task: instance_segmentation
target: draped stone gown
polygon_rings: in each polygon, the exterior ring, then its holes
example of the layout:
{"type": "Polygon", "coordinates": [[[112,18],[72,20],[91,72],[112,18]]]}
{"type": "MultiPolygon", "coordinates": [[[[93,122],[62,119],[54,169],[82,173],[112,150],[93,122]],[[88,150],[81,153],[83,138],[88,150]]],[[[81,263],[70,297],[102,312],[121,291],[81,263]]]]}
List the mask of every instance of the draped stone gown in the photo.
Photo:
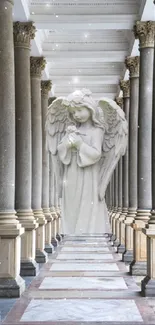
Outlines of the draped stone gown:
{"type": "Polygon", "coordinates": [[[103,233],[109,230],[108,224],[107,211],[105,201],[99,201],[98,196],[99,163],[102,153],[102,146],[104,133],[102,129],[91,125],[81,136],[83,141],[79,149],[80,150],[72,149],[67,147],[67,135],[63,138],[58,147],[58,151],[59,157],[64,166],[62,197],[62,230],[64,234],[74,234],[72,235],[88,234],[103,233]]]}

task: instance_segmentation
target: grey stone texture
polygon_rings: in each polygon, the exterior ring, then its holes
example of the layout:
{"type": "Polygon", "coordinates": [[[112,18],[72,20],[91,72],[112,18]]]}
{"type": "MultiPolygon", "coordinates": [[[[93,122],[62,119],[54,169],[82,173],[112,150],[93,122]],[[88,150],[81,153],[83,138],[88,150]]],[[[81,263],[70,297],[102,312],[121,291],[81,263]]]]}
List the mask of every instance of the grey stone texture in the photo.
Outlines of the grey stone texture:
{"type": "Polygon", "coordinates": [[[37,254],[36,261],[39,262],[41,257],[43,261],[42,255],[45,254],[44,260],[46,260],[46,254],[44,250],[45,246],[45,228],[46,220],[42,208],[42,122],[41,99],[41,74],[45,67],[46,63],[45,59],[42,57],[30,57],[30,63],[31,85],[31,111],[32,117],[32,206],[35,218],[39,224],[39,226],[36,231],[36,244],[37,254]],[[38,255],[40,250],[40,256],[38,255]]]}

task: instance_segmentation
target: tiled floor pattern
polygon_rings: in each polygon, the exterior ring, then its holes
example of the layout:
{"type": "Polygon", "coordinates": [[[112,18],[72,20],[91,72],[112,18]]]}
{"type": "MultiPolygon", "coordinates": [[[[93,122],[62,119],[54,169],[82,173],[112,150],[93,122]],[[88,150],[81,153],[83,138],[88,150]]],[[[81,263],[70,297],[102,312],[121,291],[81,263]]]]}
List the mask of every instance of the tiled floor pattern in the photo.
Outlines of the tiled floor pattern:
{"type": "MultiPolygon", "coordinates": [[[[97,324],[120,325],[138,325],[151,324],[155,325],[155,318],[154,301],[140,296],[140,288],[132,277],[128,274],[126,266],[121,260],[121,255],[116,253],[107,237],[99,236],[87,236],[73,237],[74,236],[64,239],[58,248],[55,254],[50,255],[48,263],[42,267],[38,276],[33,280],[20,299],[17,300],[11,310],[1,324],[20,325],[37,325],[41,324],[54,325],[82,325],[86,324],[93,325],[97,324]]],[[[2,305],[0,299],[0,309],[2,305]]],[[[10,300],[5,304],[10,303],[10,300]]]]}

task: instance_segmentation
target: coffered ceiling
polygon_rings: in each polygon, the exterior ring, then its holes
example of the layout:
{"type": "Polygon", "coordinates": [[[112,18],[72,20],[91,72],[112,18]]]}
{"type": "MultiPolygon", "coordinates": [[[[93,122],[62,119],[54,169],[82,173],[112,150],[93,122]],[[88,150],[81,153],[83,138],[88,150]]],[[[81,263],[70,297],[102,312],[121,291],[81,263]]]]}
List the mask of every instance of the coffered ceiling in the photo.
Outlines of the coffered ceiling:
{"type": "Polygon", "coordinates": [[[131,54],[134,42],[134,38],[132,30],[135,21],[141,19],[147,0],[52,0],[28,0],[30,16],[29,20],[33,20],[41,38],[42,54],[46,57],[49,76],[53,83],[53,89],[56,97],[66,95],[70,92],[81,87],[88,88],[92,91],[95,97],[106,96],[113,98],[119,93],[118,85],[120,78],[124,78],[125,73],[124,60],[126,56],[131,54]]]}

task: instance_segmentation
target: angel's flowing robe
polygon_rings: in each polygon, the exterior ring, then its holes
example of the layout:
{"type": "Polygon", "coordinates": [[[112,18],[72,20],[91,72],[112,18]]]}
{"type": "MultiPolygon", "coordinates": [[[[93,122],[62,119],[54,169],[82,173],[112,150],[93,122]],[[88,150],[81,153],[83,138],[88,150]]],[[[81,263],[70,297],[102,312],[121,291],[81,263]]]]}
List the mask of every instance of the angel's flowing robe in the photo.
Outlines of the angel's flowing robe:
{"type": "Polygon", "coordinates": [[[105,201],[99,201],[98,192],[98,185],[100,162],[102,152],[103,134],[103,130],[100,128],[91,126],[83,132],[86,134],[80,136],[83,141],[78,150],[69,148],[67,146],[67,135],[62,139],[58,147],[58,151],[59,157],[64,166],[62,197],[62,230],[64,234],[72,234],[76,235],[81,234],[86,234],[104,233],[109,231],[108,219],[108,215],[105,201]]]}

